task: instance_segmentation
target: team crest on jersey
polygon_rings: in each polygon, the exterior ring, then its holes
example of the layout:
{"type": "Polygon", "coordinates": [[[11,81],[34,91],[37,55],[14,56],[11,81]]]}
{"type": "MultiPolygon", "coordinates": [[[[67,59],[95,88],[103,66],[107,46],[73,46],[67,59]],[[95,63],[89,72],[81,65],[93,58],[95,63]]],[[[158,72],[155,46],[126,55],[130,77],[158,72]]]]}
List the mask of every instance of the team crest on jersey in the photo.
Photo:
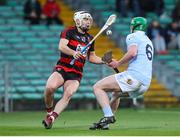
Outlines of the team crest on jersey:
{"type": "Polygon", "coordinates": [[[132,85],[133,81],[131,79],[127,79],[127,83],[130,85],[132,85]]]}
{"type": "Polygon", "coordinates": [[[84,43],[86,40],[86,38],[85,37],[81,37],[81,39],[84,43]]]}
{"type": "MultiPolygon", "coordinates": [[[[82,51],[84,47],[85,46],[83,46],[79,44],[78,43],[76,50],[77,51],[82,51]]],[[[82,53],[85,58],[87,55],[87,51],[90,49],[88,48],[82,53]]]]}

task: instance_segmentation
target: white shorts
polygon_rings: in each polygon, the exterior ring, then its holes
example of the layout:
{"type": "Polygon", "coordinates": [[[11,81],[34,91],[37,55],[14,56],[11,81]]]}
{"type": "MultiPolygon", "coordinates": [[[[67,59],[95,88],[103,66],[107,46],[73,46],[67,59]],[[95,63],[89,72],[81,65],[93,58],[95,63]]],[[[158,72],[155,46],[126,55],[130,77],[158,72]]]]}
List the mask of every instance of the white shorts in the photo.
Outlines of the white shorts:
{"type": "Polygon", "coordinates": [[[125,71],[125,72],[120,73],[116,74],[115,73],[115,78],[117,82],[123,93],[126,92],[128,93],[130,97],[139,97],[137,96],[144,94],[142,93],[146,92],[149,87],[150,86],[145,86],[140,82],[136,79],[134,78],[125,71]]]}

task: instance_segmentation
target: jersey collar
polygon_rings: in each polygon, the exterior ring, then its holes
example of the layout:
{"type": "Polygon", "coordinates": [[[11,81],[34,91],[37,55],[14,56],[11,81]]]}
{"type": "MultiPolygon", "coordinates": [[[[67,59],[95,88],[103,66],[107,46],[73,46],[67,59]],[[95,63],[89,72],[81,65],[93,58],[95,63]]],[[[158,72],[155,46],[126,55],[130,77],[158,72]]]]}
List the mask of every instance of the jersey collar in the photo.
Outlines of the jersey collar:
{"type": "Polygon", "coordinates": [[[146,34],[144,33],[146,32],[137,30],[133,33],[144,34],[146,34]]]}

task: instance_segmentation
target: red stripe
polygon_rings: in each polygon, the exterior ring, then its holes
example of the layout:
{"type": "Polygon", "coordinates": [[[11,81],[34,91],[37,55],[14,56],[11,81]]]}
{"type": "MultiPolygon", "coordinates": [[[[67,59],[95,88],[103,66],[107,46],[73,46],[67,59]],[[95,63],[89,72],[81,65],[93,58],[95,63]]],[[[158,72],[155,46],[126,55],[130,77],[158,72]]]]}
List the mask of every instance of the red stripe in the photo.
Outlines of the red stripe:
{"type": "Polygon", "coordinates": [[[68,30],[69,29],[67,29],[63,31],[61,35],[61,38],[66,38],[66,34],[68,30]]]}
{"type": "Polygon", "coordinates": [[[66,58],[61,57],[60,60],[60,62],[64,62],[69,64],[71,60],[72,59],[66,58]]]}
{"type": "Polygon", "coordinates": [[[80,67],[78,68],[83,68],[84,64],[80,62],[77,60],[75,62],[75,66],[80,67]]]}
{"type": "Polygon", "coordinates": [[[79,42],[74,40],[70,40],[69,43],[69,45],[76,47],[77,47],[78,44],[81,44],[79,42]]]}
{"type": "MultiPolygon", "coordinates": [[[[70,64],[71,60],[72,59],[66,58],[61,57],[60,62],[61,62],[65,63],[70,64]]],[[[83,63],[78,61],[79,60],[76,60],[74,65],[80,68],[83,68],[84,64],[83,63]]]]}
{"type": "Polygon", "coordinates": [[[82,45],[80,46],[85,46],[86,44],[79,42],[75,40],[71,40],[70,39],[69,44],[75,47],[77,47],[78,44],[82,45]]]}
{"type": "Polygon", "coordinates": [[[69,72],[74,72],[82,76],[82,72],[80,72],[73,68],[68,68],[64,66],[58,65],[56,65],[56,69],[59,68],[64,69],[64,71],[69,72]]]}

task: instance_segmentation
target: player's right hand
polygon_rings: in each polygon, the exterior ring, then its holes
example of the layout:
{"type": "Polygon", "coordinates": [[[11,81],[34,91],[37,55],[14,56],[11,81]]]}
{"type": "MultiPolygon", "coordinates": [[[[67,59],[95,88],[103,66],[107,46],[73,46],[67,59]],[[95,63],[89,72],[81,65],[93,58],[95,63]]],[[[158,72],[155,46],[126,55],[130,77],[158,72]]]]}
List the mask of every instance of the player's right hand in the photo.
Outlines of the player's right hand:
{"type": "Polygon", "coordinates": [[[108,65],[109,66],[113,68],[118,68],[119,66],[119,62],[117,60],[113,59],[112,60],[108,65]]]}
{"type": "Polygon", "coordinates": [[[80,51],[75,51],[73,55],[74,59],[78,59],[84,56],[83,55],[80,51]]]}

